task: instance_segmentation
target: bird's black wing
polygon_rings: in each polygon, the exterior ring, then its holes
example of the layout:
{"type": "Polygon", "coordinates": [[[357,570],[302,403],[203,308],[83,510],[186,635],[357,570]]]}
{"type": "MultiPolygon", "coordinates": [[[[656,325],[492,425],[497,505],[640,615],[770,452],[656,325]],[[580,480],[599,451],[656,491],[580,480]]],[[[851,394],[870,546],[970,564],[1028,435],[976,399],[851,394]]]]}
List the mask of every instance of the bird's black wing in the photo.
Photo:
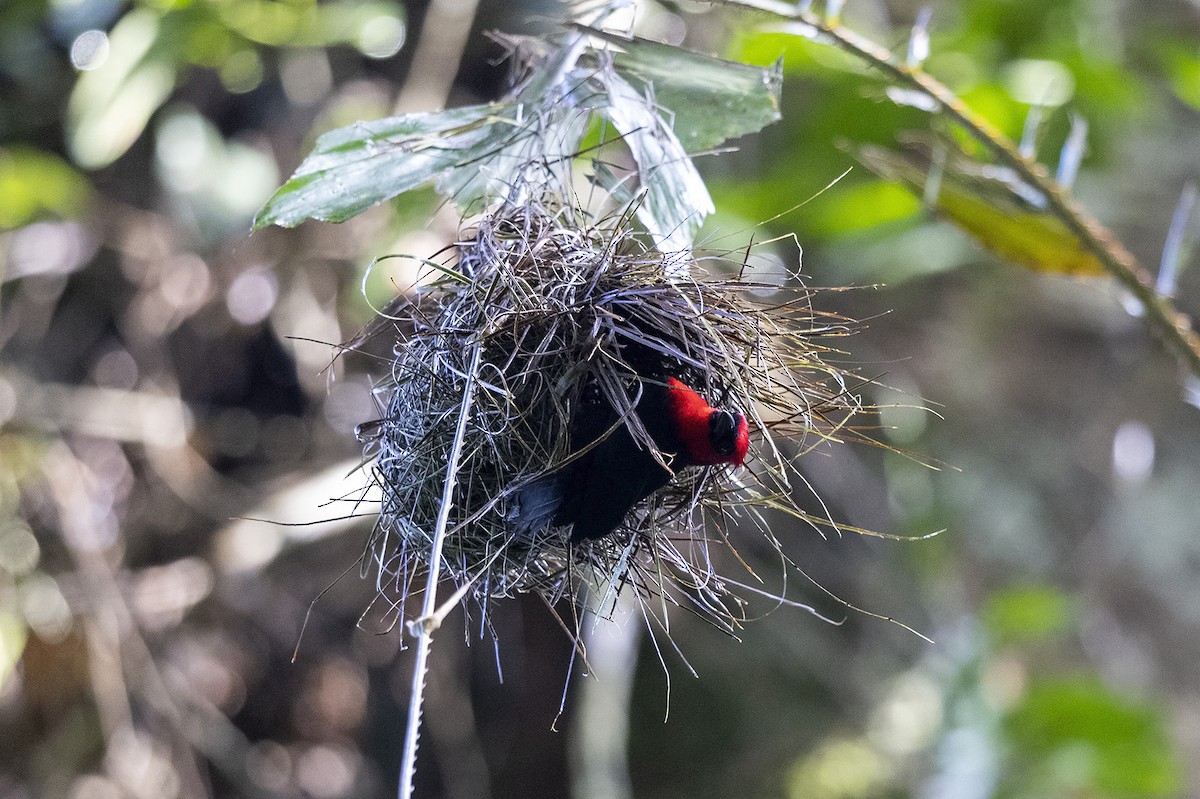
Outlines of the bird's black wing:
{"type": "MultiPolygon", "coordinates": [[[[574,523],[572,540],[576,542],[604,537],[616,529],[632,507],[669,482],[671,475],[654,457],[647,444],[636,442],[625,423],[618,424],[619,415],[602,399],[603,407],[591,406],[591,412],[583,415],[574,435],[580,448],[587,446],[617,424],[615,429],[578,462],[570,477],[561,516],[563,521],[574,523]]],[[[645,381],[637,408],[639,418],[661,449],[664,445],[662,429],[671,427],[666,418],[666,388],[645,381]]]]}
{"type": "MultiPolygon", "coordinates": [[[[518,492],[508,518],[518,534],[529,535],[550,526],[573,525],[572,540],[576,542],[601,538],[614,532],[633,506],[669,482],[673,474],[655,459],[648,444],[636,441],[625,422],[593,383],[584,391],[572,421],[571,444],[575,459],[562,469],[532,482],[518,492]]],[[[642,426],[664,453],[678,453],[681,446],[669,416],[666,387],[658,381],[646,380],[640,384],[641,393],[636,410],[642,426]]],[[[674,464],[678,468],[686,465],[677,454],[674,464]]]]}
{"type": "Polygon", "coordinates": [[[625,427],[621,426],[595,448],[585,463],[581,461],[573,476],[573,483],[569,492],[576,500],[570,510],[573,524],[572,540],[576,542],[604,537],[616,529],[632,507],[669,481],[671,474],[659,464],[645,447],[639,448],[625,427]]]}

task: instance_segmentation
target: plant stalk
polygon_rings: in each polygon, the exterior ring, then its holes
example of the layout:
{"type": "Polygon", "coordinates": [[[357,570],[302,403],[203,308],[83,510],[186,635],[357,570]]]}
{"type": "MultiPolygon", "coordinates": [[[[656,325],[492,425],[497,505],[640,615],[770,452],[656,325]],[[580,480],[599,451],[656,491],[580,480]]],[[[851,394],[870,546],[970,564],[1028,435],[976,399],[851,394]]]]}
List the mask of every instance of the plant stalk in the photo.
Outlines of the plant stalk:
{"type": "Polygon", "coordinates": [[[1156,292],[1154,279],[1117,238],[1085,209],[1035,161],[1022,155],[1016,145],[984,118],[970,109],[948,88],[917,66],[909,66],[885,48],[850,30],[795,5],[774,0],[720,0],[723,4],[751,9],[802,22],[819,34],[816,41],[824,41],[870,64],[897,83],[925,94],[933,100],[941,112],[952,119],[999,160],[1046,197],[1048,210],[1068,228],[1084,248],[1092,254],[1109,274],[1141,304],[1147,325],[1185,370],[1200,378],[1200,338],[1193,329],[1190,318],[1175,307],[1170,298],[1156,292]]]}
{"type": "Polygon", "coordinates": [[[436,611],[436,600],[444,543],[457,480],[458,469],[468,420],[472,409],[482,349],[480,342],[476,341],[469,345],[472,349],[470,366],[466,375],[460,412],[446,468],[446,474],[438,517],[436,521],[430,553],[427,580],[420,616],[410,624],[410,629],[417,635],[412,681],[400,773],[399,799],[411,799],[415,770],[419,731],[426,681],[428,659],[434,630],[439,626],[441,617],[436,611]]]}

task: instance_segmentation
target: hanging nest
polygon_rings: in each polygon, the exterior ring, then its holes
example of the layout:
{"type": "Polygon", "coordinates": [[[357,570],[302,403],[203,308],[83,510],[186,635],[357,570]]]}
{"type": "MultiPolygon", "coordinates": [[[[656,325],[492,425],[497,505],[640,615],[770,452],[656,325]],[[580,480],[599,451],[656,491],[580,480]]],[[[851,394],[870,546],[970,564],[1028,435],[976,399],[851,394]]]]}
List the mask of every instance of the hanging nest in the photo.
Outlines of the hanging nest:
{"type": "Polygon", "coordinates": [[[380,597],[399,620],[410,592],[422,590],[447,480],[452,448],[462,439],[441,559],[442,573],[478,603],[486,622],[490,600],[535,591],[552,604],[587,590],[597,608],[620,589],[633,590],[652,615],[666,604],[687,606],[732,633],[744,617],[739,583],[716,573],[715,548],[732,548],[725,530],[729,517],[750,518],[774,541],[760,512],[768,507],[786,510],[821,526],[828,520],[810,517],[792,503],[787,464],[775,443],[787,438],[792,458],[824,441],[859,436],[847,423],[860,407],[841,370],[823,360],[833,351],[819,341],[850,332],[847,320],[812,310],[810,289],[760,284],[725,260],[726,273],[677,253],[659,252],[621,216],[581,226],[581,210],[527,202],[502,206],[484,218],[438,261],[422,261],[427,280],[385,326],[396,335],[391,373],[378,387],[383,418],[362,427],[362,435],[382,497],[381,514],[364,556],[364,571],[375,576],[380,597]],[[570,542],[570,529],[554,526],[531,533],[514,530],[511,508],[521,488],[571,462],[571,419],[586,390],[601,391],[637,440],[654,447],[630,405],[649,358],[717,406],[744,412],[751,428],[751,455],[745,467],[691,467],[632,511],[615,533],[592,541],[570,542]]]}

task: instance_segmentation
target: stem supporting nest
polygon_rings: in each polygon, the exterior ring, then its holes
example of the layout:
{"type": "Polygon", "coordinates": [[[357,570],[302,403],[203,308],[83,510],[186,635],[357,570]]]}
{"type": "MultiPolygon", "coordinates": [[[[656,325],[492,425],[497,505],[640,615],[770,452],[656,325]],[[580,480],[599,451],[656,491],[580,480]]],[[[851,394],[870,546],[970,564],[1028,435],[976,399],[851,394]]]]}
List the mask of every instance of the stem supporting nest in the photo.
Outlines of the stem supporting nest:
{"type": "Polygon", "coordinates": [[[460,413],[447,465],[441,503],[432,541],[425,592],[420,617],[410,626],[417,637],[413,677],[401,765],[399,799],[409,799],[412,794],[420,723],[429,653],[432,645],[433,632],[439,625],[443,612],[436,612],[437,588],[440,577],[442,554],[457,478],[463,444],[474,399],[477,375],[481,359],[482,346],[477,339],[467,345],[471,348],[470,365],[465,379],[460,413]]]}

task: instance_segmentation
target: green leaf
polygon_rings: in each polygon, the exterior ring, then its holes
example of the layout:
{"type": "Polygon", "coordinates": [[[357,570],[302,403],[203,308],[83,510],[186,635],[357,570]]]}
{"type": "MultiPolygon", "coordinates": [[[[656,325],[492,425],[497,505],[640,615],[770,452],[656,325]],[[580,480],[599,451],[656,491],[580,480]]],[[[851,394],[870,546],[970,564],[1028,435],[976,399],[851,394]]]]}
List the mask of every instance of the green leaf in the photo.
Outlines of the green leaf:
{"type": "MultiPolygon", "coordinates": [[[[517,148],[530,135],[518,120],[519,105],[510,103],[468,106],[440,112],[403,115],[337,129],[318,138],[314,151],[304,160],[289,180],[273,195],[255,217],[254,230],[271,224],[292,227],[310,218],[336,222],[344,221],[398,194],[444,176],[444,171],[481,161],[489,155],[517,148]]],[[[456,186],[457,190],[475,194],[479,189],[468,180],[456,186]]]]}
{"type": "Polygon", "coordinates": [[[848,148],[859,161],[881,177],[901,183],[919,197],[932,198],[934,211],[971,235],[986,248],[1007,259],[1035,271],[1080,276],[1103,276],[1108,274],[1097,258],[1082,247],[1074,234],[1060,221],[1043,210],[1045,199],[1038,190],[1022,181],[1007,168],[974,162],[957,150],[948,149],[936,154],[935,147],[952,147],[947,141],[934,144],[915,142],[899,151],[867,144],[848,148]]]}
{"type": "Polygon", "coordinates": [[[1011,773],[1030,783],[1026,794],[1042,796],[1061,795],[1133,797],[1176,797],[1182,788],[1182,766],[1171,746],[1162,716],[1151,708],[1121,696],[1093,677],[1080,677],[1035,681],[1024,701],[1006,719],[1007,737],[1016,749],[1014,756],[1022,768],[1011,773]]]}
{"type": "MultiPolygon", "coordinates": [[[[712,201],[687,152],[756,130],[778,118],[779,70],[739,65],[640,40],[628,40],[585,27],[552,50],[538,40],[521,40],[540,59],[510,101],[356,124],[323,135],[310,155],[258,213],[253,228],[274,224],[290,227],[310,218],[339,222],[404,192],[430,182],[468,213],[526,183],[530,174],[542,173],[549,181],[564,177],[595,114],[608,118],[635,161],[639,187],[645,194],[637,209],[639,218],[664,249],[681,250],[689,246],[702,218],[713,211],[712,201]],[[591,36],[622,47],[613,58],[588,47],[591,36]]],[[[597,184],[613,188],[624,180],[606,171],[596,172],[597,184]]]]}
{"type": "Polygon", "coordinates": [[[672,122],[673,131],[685,151],[691,153],[715,147],[723,142],[755,132],[780,119],[780,97],[782,81],[782,61],[766,68],[715,58],[644,39],[629,38],[579,25],[582,30],[621,49],[613,59],[617,72],[642,95],[653,97],[658,106],[672,122]]]}
{"type": "Polygon", "coordinates": [[[530,111],[531,105],[514,106],[514,114],[493,123],[493,129],[481,146],[473,147],[470,158],[456,161],[436,177],[435,184],[440,193],[449,198],[464,212],[476,211],[498,196],[511,194],[514,187],[521,185],[523,176],[532,171],[548,175],[570,170],[570,163],[577,153],[588,122],[588,114],[568,103],[559,108],[530,111]],[[521,123],[518,118],[524,115],[538,115],[536,122],[521,123]]]}
{"type": "Polygon", "coordinates": [[[665,124],[647,98],[612,71],[601,73],[600,78],[605,84],[609,102],[602,110],[622,136],[638,166],[639,179],[647,197],[637,206],[637,215],[662,249],[671,252],[680,252],[689,248],[704,217],[715,210],[707,189],[679,140],[665,124]]]}
{"type": "Polygon", "coordinates": [[[466,213],[520,184],[519,172],[533,168],[556,169],[562,161],[573,158],[586,129],[595,91],[587,86],[591,74],[572,69],[580,51],[575,47],[562,47],[546,55],[510,101],[395,117],[343,127],[319,137],[313,152],[258,213],[253,230],[274,224],[290,228],[309,218],[339,223],[399,194],[431,182],[466,213]],[[573,87],[565,96],[555,87],[560,84],[573,87]]]}

